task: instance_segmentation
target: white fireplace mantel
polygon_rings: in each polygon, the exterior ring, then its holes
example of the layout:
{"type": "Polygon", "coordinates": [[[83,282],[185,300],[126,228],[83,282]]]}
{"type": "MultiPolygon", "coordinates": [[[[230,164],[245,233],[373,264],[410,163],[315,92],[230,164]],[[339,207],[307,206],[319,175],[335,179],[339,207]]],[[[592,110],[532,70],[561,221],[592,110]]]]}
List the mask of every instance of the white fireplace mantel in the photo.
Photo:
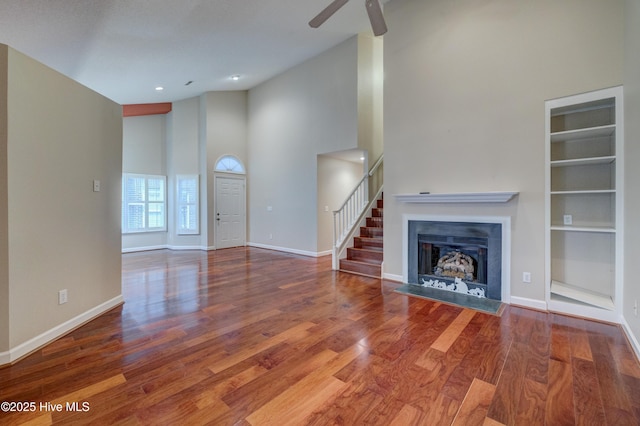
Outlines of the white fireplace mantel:
{"type": "Polygon", "coordinates": [[[417,194],[394,194],[395,198],[399,201],[407,203],[506,203],[520,192],[506,191],[495,191],[493,192],[482,192],[460,193],[439,193],[417,194]]]}

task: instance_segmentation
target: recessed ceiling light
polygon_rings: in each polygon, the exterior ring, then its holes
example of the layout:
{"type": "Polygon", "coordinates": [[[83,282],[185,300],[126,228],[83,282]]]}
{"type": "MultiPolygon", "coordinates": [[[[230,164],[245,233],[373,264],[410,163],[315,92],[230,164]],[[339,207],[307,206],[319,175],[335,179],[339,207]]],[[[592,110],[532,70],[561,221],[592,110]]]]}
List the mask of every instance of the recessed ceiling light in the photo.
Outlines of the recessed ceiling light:
{"type": "Polygon", "coordinates": [[[229,78],[234,81],[238,81],[240,79],[240,75],[239,75],[235,74],[237,75],[233,75],[229,78]]]}
{"type": "Polygon", "coordinates": [[[364,161],[365,159],[364,155],[363,157],[362,155],[360,158],[361,161],[364,161]]]}
{"type": "Polygon", "coordinates": [[[165,89],[161,86],[158,86],[154,88],[156,89],[154,90],[158,91],[162,91],[165,89]]]}

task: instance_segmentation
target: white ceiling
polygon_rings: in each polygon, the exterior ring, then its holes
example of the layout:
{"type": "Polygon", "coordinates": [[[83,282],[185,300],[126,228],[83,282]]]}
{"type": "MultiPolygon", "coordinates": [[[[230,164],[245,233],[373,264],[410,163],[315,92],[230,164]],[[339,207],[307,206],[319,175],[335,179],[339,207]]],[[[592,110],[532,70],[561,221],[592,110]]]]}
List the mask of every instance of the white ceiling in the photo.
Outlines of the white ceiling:
{"type": "Polygon", "coordinates": [[[309,28],[308,22],[332,0],[0,0],[0,41],[121,104],[167,102],[189,98],[210,91],[248,89],[325,50],[360,32],[371,32],[363,0],[350,1],[318,29],[309,28]],[[229,77],[235,74],[241,75],[240,81],[231,81],[229,77]],[[155,86],[164,86],[164,92],[155,92],[155,86]]]}

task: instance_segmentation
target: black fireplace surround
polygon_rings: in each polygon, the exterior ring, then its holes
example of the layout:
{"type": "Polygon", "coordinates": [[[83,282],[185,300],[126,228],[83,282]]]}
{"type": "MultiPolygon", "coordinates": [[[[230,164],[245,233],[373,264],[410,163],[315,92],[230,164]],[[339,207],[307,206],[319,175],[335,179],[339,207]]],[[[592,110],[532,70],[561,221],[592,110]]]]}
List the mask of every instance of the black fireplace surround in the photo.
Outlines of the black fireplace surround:
{"type": "Polygon", "coordinates": [[[447,283],[453,283],[455,278],[441,275],[436,271],[435,264],[439,257],[452,252],[460,252],[464,257],[473,259],[474,270],[473,279],[469,275],[460,278],[466,283],[469,288],[483,288],[487,298],[500,301],[501,297],[502,245],[502,224],[496,223],[456,222],[408,220],[408,283],[422,285],[424,280],[435,280],[447,283]]]}

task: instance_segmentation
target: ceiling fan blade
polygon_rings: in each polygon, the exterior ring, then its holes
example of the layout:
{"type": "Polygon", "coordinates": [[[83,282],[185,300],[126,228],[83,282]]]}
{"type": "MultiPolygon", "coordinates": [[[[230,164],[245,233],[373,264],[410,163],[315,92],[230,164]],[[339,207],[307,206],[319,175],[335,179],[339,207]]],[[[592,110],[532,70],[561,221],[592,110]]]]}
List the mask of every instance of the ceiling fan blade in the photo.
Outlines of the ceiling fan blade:
{"type": "Polygon", "coordinates": [[[349,1],[347,0],[335,0],[330,4],[309,22],[309,26],[313,28],[317,28],[321,25],[328,19],[337,11],[349,1]]]}
{"type": "Polygon", "coordinates": [[[377,36],[383,35],[387,32],[387,28],[381,8],[378,0],[365,0],[365,4],[373,32],[377,36]]]}

